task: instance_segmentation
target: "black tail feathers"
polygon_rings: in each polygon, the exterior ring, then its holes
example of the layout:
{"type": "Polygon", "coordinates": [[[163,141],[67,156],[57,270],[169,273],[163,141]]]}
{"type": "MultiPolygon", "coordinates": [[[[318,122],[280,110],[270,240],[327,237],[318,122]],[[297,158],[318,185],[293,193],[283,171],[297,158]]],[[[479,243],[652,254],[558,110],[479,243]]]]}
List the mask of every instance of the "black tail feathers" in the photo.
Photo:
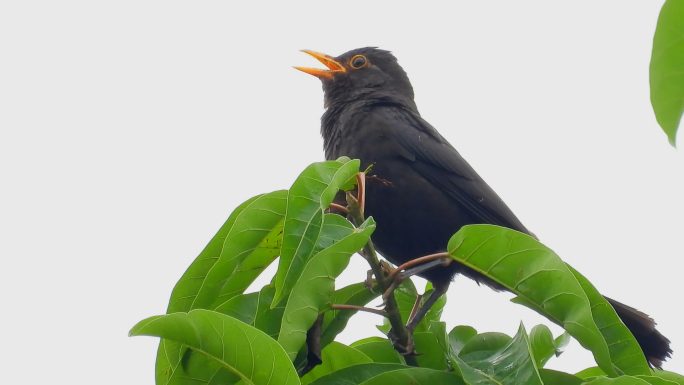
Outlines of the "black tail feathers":
{"type": "Polygon", "coordinates": [[[670,341],[655,328],[656,322],[645,313],[607,297],[604,297],[612,306],[622,321],[632,333],[639,344],[650,365],[660,368],[663,361],[670,357],[672,351],[670,347],[670,341]]]}

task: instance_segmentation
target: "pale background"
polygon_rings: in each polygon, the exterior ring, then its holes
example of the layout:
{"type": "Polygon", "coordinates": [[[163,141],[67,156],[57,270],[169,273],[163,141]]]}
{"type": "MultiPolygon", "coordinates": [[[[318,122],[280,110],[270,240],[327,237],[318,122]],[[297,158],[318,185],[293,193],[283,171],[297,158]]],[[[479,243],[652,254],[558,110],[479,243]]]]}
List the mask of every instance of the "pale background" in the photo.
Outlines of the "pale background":
{"type": "MultiPolygon", "coordinates": [[[[256,194],[288,187],[305,166],[323,158],[319,127],[323,96],[318,80],[291,68],[319,64],[298,49],[314,49],[334,55],[362,46],[377,46],[394,52],[413,82],[420,111],[458,149],[540,239],[590,279],[605,294],[651,314],[671,341],[675,356],[664,368],[684,373],[684,332],[682,328],[682,251],[684,247],[684,156],[669,146],[654,117],[649,100],[648,69],[653,33],[662,1],[533,1],[383,2],[190,2],[137,0],[110,2],[3,2],[0,6],[0,294],[3,300],[0,383],[53,383],[152,384],[157,338],[126,336],[129,329],[142,318],[163,313],[173,285],[238,203],[256,194]]],[[[443,318],[449,326],[473,325],[480,331],[515,332],[522,319],[528,330],[545,320],[528,309],[508,302],[511,295],[494,293],[460,277],[451,288],[443,318]]],[[[574,372],[593,365],[591,355],[574,342],[560,359],[552,358],[547,367],[574,372]]],[[[338,340],[346,343],[377,333],[373,325],[382,321],[375,315],[358,315],[338,340]]],[[[368,267],[356,256],[338,285],[361,281],[368,267]]]]}

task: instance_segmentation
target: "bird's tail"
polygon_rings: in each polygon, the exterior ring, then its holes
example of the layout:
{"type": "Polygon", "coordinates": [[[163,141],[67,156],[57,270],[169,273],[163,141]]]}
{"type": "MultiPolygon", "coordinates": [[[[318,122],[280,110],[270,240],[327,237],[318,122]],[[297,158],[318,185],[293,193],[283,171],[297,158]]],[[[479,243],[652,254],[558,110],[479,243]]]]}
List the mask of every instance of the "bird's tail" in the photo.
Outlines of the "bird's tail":
{"type": "Polygon", "coordinates": [[[603,297],[609,302],[625,325],[635,337],[648,361],[654,367],[660,368],[663,361],[670,357],[672,351],[670,347],[670,341],[655,328],[656,322],[645,313],[607,297],[603,297]]]}

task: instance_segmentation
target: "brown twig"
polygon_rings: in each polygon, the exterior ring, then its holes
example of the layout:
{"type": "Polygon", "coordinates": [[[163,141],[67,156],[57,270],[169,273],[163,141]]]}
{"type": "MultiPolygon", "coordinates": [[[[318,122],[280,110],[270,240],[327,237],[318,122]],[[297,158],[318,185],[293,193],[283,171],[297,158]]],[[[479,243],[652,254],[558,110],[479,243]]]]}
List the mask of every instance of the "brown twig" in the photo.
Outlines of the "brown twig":
{"type": "MultiPolygon", "coordinates": [[[[425,256],[409,261],[399,266],[395,269],[389,274],[388,279],[393,280],[395,279],[397,274],[406,269],[415,265],[430,261],[437,259],[448,257],[449,254],[446,252],[437,253],[425,256]]],[[[449,266],[452,260],[450,259],[444,263],[449,266]]]]}
{"type": "Polygon", "coordinates": [[[360,209],[362,217],[365,212],[365,188],[366,174],[361,172],[356,174],[357,184],[357,201],[360,209]]]}
{"type": "Polygon", "coordinates": [[[333,209],[338,210],[346,214],[350,213],[349,212],[349,209],[346,207],[335,203],[331,203],[329,206],[329,208],[333,209]]]}
{"type": "Polygon", "coordinates": [[[339,310],[350,310],[363,311],[383,316],[387,316],[387,313],[383,310],[369,308],[360,306],[341,304],[332,304],[330,309],[339,310]]]}

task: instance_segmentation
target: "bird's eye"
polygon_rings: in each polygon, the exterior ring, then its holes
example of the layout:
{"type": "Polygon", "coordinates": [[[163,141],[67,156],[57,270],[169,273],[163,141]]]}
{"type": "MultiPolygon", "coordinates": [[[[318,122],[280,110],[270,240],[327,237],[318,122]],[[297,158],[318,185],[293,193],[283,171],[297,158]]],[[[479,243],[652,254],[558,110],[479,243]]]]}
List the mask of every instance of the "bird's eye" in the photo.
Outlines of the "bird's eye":
{"type": "Polygon", "coordinates": [[[361,68],[365,65],[367,61],[365,57],[361,55],[356,55],[351,59],[350,64],[352,68],[357,69],[361,68]]]}

